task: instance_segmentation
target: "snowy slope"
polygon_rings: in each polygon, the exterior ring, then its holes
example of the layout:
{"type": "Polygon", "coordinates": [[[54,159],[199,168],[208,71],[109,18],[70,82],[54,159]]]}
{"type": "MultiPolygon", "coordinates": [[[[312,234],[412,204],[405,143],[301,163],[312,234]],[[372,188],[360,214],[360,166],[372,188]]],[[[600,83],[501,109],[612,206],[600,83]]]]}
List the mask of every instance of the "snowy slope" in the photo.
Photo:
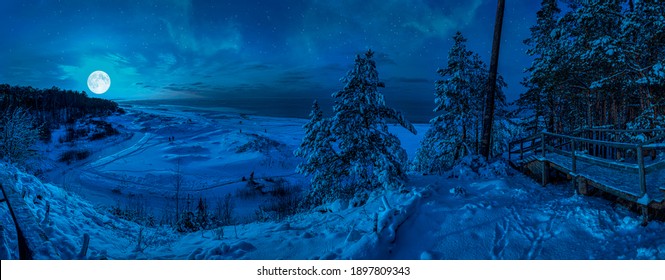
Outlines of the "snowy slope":
{"type": "MultiPolygon", "coordinates": [[[[46,203],[52,208],[48,218],[41,225],[63,259],[78,258],[84,233],[91,235],[87,259],[111,259],[665,259],[665,224],[655,221],[642,228],[638,215],[602,199],[577,195],[565,185],[541,187],[525,176],[504,169],[505,174],[481,170],[477,173],[461,168],[455,170],[462,179],[412,174],[404,191],[377,191],[365,206],[353,208],[340,201],[278,221],[258,222],[250,219],[263,197],[237,201],[236,216],[247,223],[191,233],[179,233],[167,226],[146,226],[119,218],[110,213],[110,207],[121,203],[119,198],[139,197],[156,216],[174,206],[167,202],[171,194],[175,158],[179,158],[190,191],[214,197],[235,193],[246,184],[239,179],[254,170],[258,178],[283,176],[290,184],[304,186],[307,180],[292,172],[297,162],[289,152],[298,145],[303,133],[300,127],[306,120],[259,117],[217,112],[190,111],[180,108],[143,108],[110,120],[125,127],[132,136],[109,147],[98,147],[89,160],[66,166],[57,166],[46,177],[56,184],[44,184],[38,179],[4,164],[0,165],[0,176],[18,179],[13,188],[26,193],[25,200],[38,221],[44,220],[46,203]],[[67,175],[67,186],[60,185],[58,175],[67,175]],[[121,186],[119,195],[111,190],[121,186]],[[167,141],[173,135],[176,141],[167,141]],[[211,189],[202,190],[202,184],[211,189]]],[[[2,214],[4,259],[17,257],[15,232],[3,203],[2,214]]],[[[412,156],[420,138],[397,129],[403,144],[412,156]]],[[[426,125],[416,126],[420,132],[426,130],[426,125]]]]}

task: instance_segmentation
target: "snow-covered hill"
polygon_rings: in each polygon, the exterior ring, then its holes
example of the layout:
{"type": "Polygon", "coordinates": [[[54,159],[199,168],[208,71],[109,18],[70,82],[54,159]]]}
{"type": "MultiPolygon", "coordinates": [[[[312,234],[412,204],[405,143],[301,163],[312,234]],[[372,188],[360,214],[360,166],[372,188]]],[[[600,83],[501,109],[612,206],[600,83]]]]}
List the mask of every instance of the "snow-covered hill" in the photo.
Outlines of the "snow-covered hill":
{"type": "MultiPolygon", "coordinates": [[[[301,141],[303,120],[272,118],[168,108],[140,108],[125,116],[111,117],[108,121],[122,126],[125,134],[101,143],[86,144],[93,152],[90,158],[70,165],[53,163],[55,167],[44,175],[48,183],[5,164],[0,164],[0,176],[14,182],[10,187],[22,194],[26,204],[62,259],[79,258],[84,233],[90,235],[90,245],[85,258],[94,259],[665,259],[665,223],[654,221],[642,228],[639,215],[603,199],[577,195],[565,185],[553,185],[543,188],[528,178],[508,169],[500,162],[477,171],[460,166],[454,171],[460,178],[411,174],[406,189],[375,192],[364,207],[350,207],[342,200],[279,220],[256,219],[256,209],[270,197],[261,195],[240,199],[238,190],[247,187],[242,178],[254,171],[258,182],[268,185],[282,177],[288,185],[304,188],[307,180],[292,172],[297,162],[290,153],[301,141]],[[164,213],[173,210],[173,181],[177,161],[187,184],[186,193],[212,198],[231,194],[235,199],[238,225],[181,234],[169,226],[149,226],[144,222],[129,221],[113,215],[113,209],[131,207],[133,202],[157,219],[164,213]],[[51,212],[45,220],[47,206],[51,212]]],[[[8,259],[17,258],[16,235],[11,219],[3,202],[1,216],[3,228],[1,258],[8,259]]],[[[419,137],[396,130],[411,157],[418,145],[419,137]]],[[[37,255],[41,258],[55,258],[47,255],[37,255]]],[[[55,151],[63,147],[50,146],[55,151]]],[[[419,125],[419,132],[427,128],[419,125]]]]}

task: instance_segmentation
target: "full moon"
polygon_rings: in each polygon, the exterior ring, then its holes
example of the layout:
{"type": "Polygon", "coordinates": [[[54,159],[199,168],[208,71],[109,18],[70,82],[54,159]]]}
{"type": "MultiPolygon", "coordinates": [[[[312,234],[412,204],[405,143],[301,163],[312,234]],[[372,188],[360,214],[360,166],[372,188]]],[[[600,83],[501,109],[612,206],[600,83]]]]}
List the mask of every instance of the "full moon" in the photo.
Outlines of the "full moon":
{"type": "Polygon", "coordinates": [[[87,83],[88,86],[91,91],[96,94],[103,94],[109,89],[111,82],[109,75],[103,71],[98,70],[91,73],[88,78],[87,83]]]}

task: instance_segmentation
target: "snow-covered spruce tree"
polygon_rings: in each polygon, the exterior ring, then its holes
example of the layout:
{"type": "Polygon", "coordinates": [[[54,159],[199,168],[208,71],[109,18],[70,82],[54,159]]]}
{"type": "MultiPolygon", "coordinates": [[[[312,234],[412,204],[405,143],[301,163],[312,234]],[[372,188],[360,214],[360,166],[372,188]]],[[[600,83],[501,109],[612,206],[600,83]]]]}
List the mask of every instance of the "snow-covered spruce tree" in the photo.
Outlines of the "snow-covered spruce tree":
{"type": "Polygon", "coordinates": [[[387,121],[392,120],[416,135],[416,129],[401,113],[394,109],[386,106],[383,95],[379,92],[379,88],[386,86],[379,79],[372,51],[368,50],[362,58],[359,54],[356,58],[354,68],[341,80],[346,84],[344,88],[332,95],[336,100],[333,109],[334,115],[331,121],[331,129],[336,138],[342,170],[348,170],[348,186],[352,187],[355,195],[359,203],[364,203],[367,192],[380,187],[392,189],[401,187],[406,179],[405,166],[407,158],[405,150],[401,146],[400,140],[393,134],[388,131],[387,121]]]}
{"type": "Polygon", "coordinates": [[[332,200],[339,196],[347,196],[349,191],[342,183],[344,182],[343,177],[349,174],[345,170],[341,168],[339,158],[337,153],[333,147],[334,138],[330,129],[330,119],[323,118],[323,114],[316,100],[312,104],[312,110],[310,114],[310,121],[304,125],[305,132],[305,136],[300,146],[293,154],[305,160],[297,166],[297,172],[304,175],[312,175],[310,191],[304,201],[305,206],[312,205],[319,205],[326,201],[332,200]]]}
{"type": "Polygon", "coordinates": [[[35,127],[35,121],[33,116],[27,111],[19,107],[3,115],[0,121],[0,156],[10,163],[19,164],[23,164],[28,158],[34,154],[30,148],[36,143],[39,138],[39,127],[35,127]]]}
{"type": "MultiPolygon", "coordinates": [[[[412,168],[416,171],[426,173],[441,173],[451,168],[464,156],[478,153],[485,93],[488,76],[488,71],[486,66],[480,59],[478,55],[467,49],[465,44],[466,40],[459,31],[453,36],[454,44],[449,52],[447,67],[437,71],[444,79],[436,81],[435,104],[436,104],[434,111],[441,114],[430,121],[431,126],[424,138],[412,164],[412,168]]],[[[505,119],[505,96],[502,89],[506,85],[502,78],[498,76],[496,101],[497,115],[494,122],[495,128],[492,137],[493,145],[504,142],[499,137],[505,133],[502,124],[505,119]]],[[[497,153],[499,149],[492,147],[493,154],[497,153]]]]}
{"type": "Polygon", "coordinates": [[[574,109],[585,113],[584,123],[577,122],[579,126],[595,127],[611,123],[608,107],[601,104],[610,104],[621,99],[623,79],[619,73],[623,70],[625,58],[621,49],[623,44],[620,37],[622,14],[622,0],[593,0],[582,2],[579,8],[570,13],[575,22],[567,21],[566,25],[569,29],[569,34],[572,35],[571,46],[568,50],[572,55],[572,59],[566,62],[574,69],[570,73],[575,79],[567,86],[575,86],[575,95],[581,98],[583,104],[574,109]]]}
{"type": "Polygon", "coordinates": [[[517,102],[521,110],[527,111],[533,115],[525,125],[527,132],[531,134],[546,129],[553,133],[557,115],[556,109],[561,97],[557,88],[562,79],[561,72],[564,68],[562,64],[567,62],[561,59],[563,53],[559,41],[561,34],[557,31],[558,25],[558,15],[560,11],[556,0],[542,0],[541,8],[537,13],[536,25],[530,28],[531,36],[523,41],[529,47],[527,54],[534,57],[532,64],[525,71],[530,74],[523,83],[527,90],[520,97],[517,102]]]}
{"type": "Polygon", "coordinates": [[[625,75],[624,92],[632,94],[631,98],[639,101],[639,105],[642,112],[637,118],[627,124],[627,129],[648,129],[665,127],[665,116],[659,113],[657,105],[665,106],[665,4],[655,1],[630,1],[630,6],[622,22],[622,41],[624,45],[622,49],[625,59],[625,66],[620,68],[625,75]]]}
{"type": "Polygon", "coordinates": [[[339,198],[352,198],[354,206],[363,204],[371,191],[381,187],[388,189],[393,189],[401,187],[406,179],[405,166],[407,159],[406,153],[397,137],[389,132],[387,123],[390,119],[415,134],[416,130],[413,126],[401,113],[394,109],[386,106],[383,95],[379,92],[379,88],[384,87],[384,83],[379,80],[376,64],[373,59],[374,51],[368,50],[363,56],[358,55],[355,60],[355,65],[341,81],[346,84],[343,89],[331,95],[336,100],[333,108],[334,116],[330,119],[329,128],[335,142],[333,146],[336,156],[334,156],[333,177],[329,177],[323,178],[325,184],[333,187],[333,193],[326,199],[339,198]]]}

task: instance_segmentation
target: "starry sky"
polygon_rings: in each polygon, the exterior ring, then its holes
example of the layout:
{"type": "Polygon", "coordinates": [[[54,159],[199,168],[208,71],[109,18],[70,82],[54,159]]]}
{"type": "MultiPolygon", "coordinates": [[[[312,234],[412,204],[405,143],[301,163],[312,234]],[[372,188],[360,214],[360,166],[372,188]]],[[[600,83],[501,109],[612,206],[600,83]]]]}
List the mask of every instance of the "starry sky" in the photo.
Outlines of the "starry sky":
{"type": "MultiPolygon", "coordinates": [[[[96,70],[107,71],[112,81],[110,91],[99,97],[117,100],[168,99],[243,100],[271,103],[275,100],[305,100],[308,104],[313,98],[325,99],[344,86],[340,80],[352,66],[355,55],[370,48],[375,51],[380,78],[387,84],[383,91],[389,104],[433,104],[434,82],[438,79],[437,68],[444,67],[454,32],[461,31],[468,40],[468,47],[479,54],[489,65],[496,0],[283,0],[229,0],[223,1],[201,0],[120,0],[114,1],[80,0],[0,0],[0,83],[31,86],[41,88],[55,86],[62,88],[90,92],[86,85],[87,75],[96,70]]],[[[506,91],[509,100],[513,100],[524,90],[519,83],[524,77],[523,70],[531,61],[522,42],[528,35],[541,1],[534,0],[507,0],[499,69],[509,85],[506,91]]]]}

